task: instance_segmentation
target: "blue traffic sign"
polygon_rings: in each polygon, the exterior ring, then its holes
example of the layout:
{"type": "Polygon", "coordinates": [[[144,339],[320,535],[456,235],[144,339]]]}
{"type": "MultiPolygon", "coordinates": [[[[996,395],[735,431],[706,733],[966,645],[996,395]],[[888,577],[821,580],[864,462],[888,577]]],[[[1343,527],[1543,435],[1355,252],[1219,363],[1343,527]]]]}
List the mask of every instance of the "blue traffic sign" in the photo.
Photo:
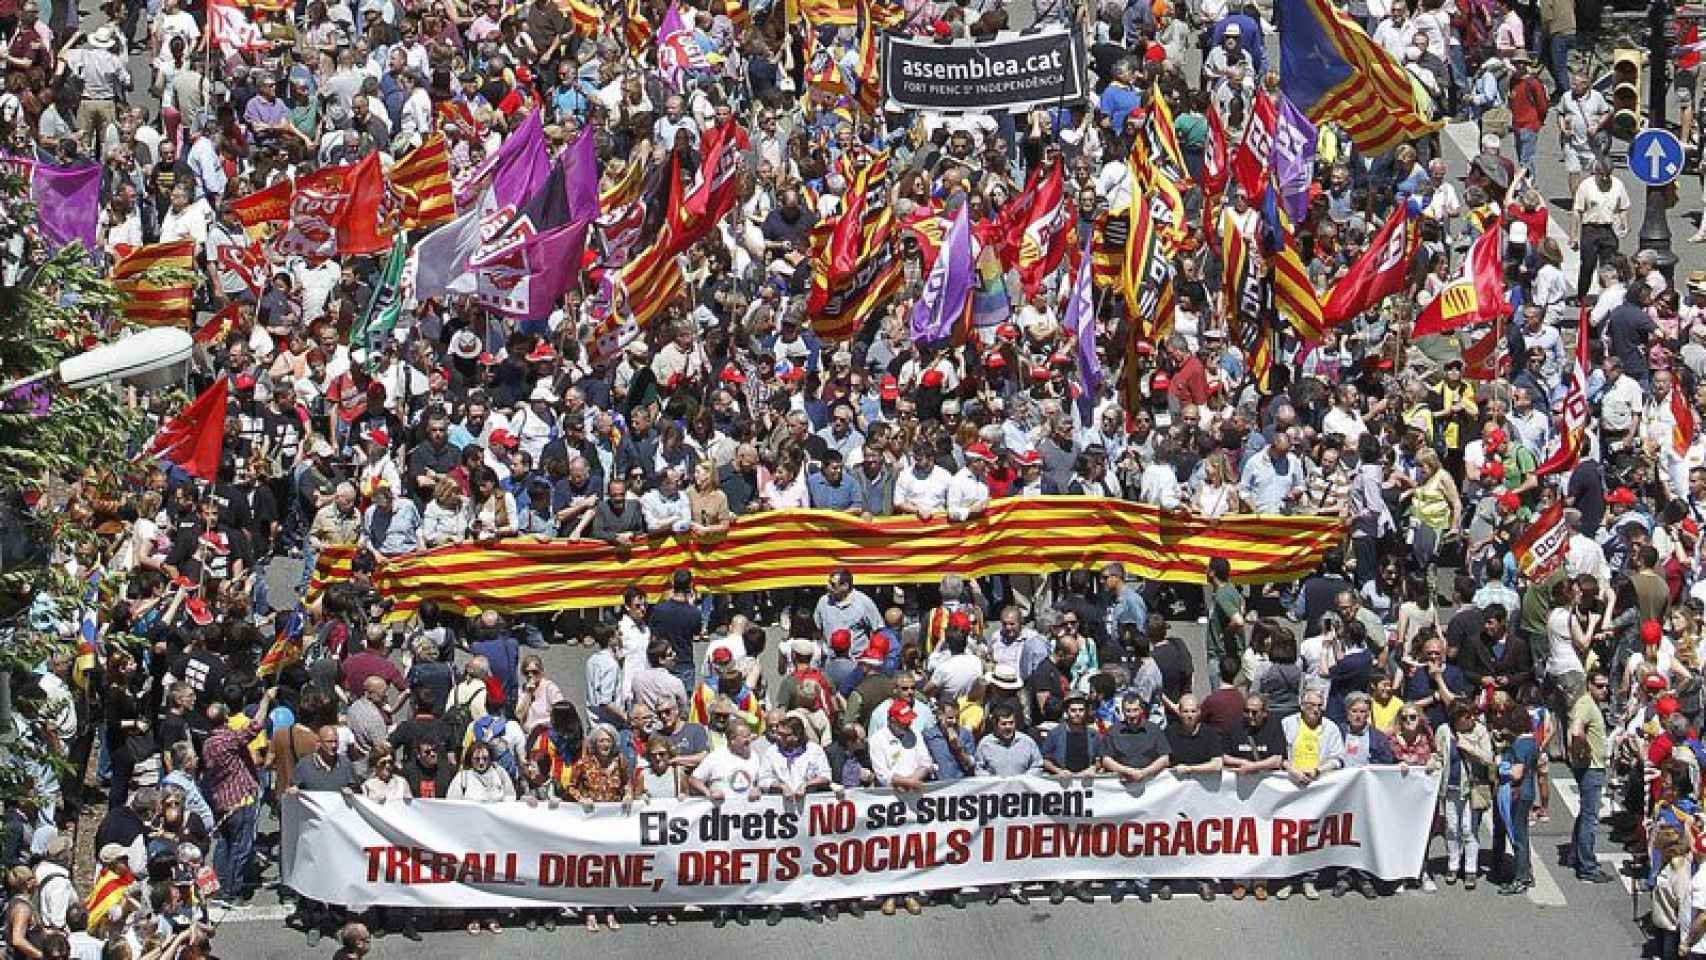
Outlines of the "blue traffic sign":
{"type": "Polygon", "coordinates": [[[1676,135],[1663,128],[1650,128],[1640,132],[1632,139],[1628,155],[1629,168],[1637,179],[1649,186],[1665,186],[1676,180],[1682,171],[1684,156],[1682,144],[1676,135]]]}

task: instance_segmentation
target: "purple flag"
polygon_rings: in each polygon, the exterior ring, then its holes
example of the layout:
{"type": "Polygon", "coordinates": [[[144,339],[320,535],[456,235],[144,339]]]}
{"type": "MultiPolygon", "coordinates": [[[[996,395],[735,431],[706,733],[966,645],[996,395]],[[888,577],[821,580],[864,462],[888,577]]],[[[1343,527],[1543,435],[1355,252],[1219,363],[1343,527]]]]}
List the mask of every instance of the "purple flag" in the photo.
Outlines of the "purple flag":
{"type": "Polygon", "coordinates": [[[579,138],[565,150],[560,161],[564,168],[571,222],[588,222],[597,220],[601,212],[596,146],[590,124],[583,131],[579,138]]]}
{"type": "Polygon", "coordinates": [[[36,418],[48,416],[51,411],[52,394],[47,378],[43,376],[20,383],[0,395],[0,414],[21,415],[36,418]]]}
{"type": "Polygon", "coordinates": [[[1308,215],[1309,187],[1312,180],[1318,139],[1315,125],[1285,97],[1281,95],[1270,155],[1270,161],[1286,211],[1294,222],[1300,222],[1308,215]]]}
{"type": "Polygon", "coordinates": [[[951,336],[957,323],[963,318],[975,285],[975,278],[969,220],[969,204],[962,202],[944,239],[936,260],[925,282],[923,290],[911,313],[910,327],[913,340],[922,343],[941,341],[951,336]]]}
{"type": "Polygon", "coordinates": [[[674,91],[683,91],[685,75],[689,70],[707,69],[710,65],[693,32],[687,28],[679,13],[678,0],[672,0],[659,25],[658,34],[657,59],[659,71],[674,91]]]}
{"type": "Polygon", "coordinates": [[[98,252],[97,233],[101,168],[94,161],[65,167],[10,157],[5,162],[27,177],[30,184],[31,198],[36,207],[40,229],[49,246],[55,248],[74,242],[81,242],[92,257],[98,252]]]}
{"type": "Polygon", "coordinates": [[[540,110],[535,109],[517,130],[504,139],[501,146],[468,177],[455,199],[458,209],[474,206],[483,188],[489,181],[494,202],[499,209],[519,207],[539,190],[550,173],[551,159],[544,137],[540,110]]]}
{"type": "Polygon", "coordinates": [[[1092,262],[1090,251],[1086,248],[1063,320],[1063,328],[1075,337],[1077,357],[1083,399],[1093,406],[1096,393],[1104,379],[1096,349],[1096,335],[1092,262]]]}

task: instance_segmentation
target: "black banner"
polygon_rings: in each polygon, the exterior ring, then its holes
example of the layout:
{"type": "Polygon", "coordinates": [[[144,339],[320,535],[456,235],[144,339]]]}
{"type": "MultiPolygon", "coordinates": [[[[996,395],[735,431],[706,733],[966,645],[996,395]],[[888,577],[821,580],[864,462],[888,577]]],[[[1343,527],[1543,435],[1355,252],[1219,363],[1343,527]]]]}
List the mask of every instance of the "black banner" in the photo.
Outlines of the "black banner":
{"type": "Polygon", "coordinates": [[[949,112],[1015,109],[1081,101],[1085,96],[1085,54],[1081,38],[1067,31],[1055,30],[1028,34],[1008,34],[990,42],[941,44],[892,36],[886,37],[883,61],[884,86],[887,96],[904,108],[949,112]]]}

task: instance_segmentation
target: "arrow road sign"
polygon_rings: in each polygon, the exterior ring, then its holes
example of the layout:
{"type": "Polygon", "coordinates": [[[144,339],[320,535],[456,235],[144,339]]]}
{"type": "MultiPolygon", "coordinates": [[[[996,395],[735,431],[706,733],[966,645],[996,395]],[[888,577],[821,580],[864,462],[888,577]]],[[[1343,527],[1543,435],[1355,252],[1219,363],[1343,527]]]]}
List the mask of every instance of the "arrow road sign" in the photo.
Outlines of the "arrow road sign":
{"type": "Polygon", "coordinates": [[[1682,145],[1677,136],[1663,128],[1650,128],[1640,132],[1632,139],[1628,155],[1628,161],[1631,172],[1644,184],[1655,187],[1667,185],[1677,179],[1682,170],[1684,157],[1682,145]]]}

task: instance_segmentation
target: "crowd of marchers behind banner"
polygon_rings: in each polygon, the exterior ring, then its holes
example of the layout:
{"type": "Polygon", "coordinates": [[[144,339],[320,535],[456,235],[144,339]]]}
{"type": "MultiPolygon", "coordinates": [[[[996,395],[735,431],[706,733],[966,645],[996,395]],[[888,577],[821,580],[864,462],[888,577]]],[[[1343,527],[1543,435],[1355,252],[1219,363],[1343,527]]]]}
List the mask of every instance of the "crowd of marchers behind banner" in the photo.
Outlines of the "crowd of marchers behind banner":
{"type": "MultiPolygon", "coordinates": [[[[220,464],[204,479],[167,460],[92,465],[33,506],[100,534],[98,549],[50,545],[63,572],[95,584],[86,611],[38,611],[31,627],[67,641],[18,696],[17,730],[65,763],[31,767],[36,791],[5,809],[6,949],[29,960],[205,956],[209,919],[275,881],[277,805],[292,790],[577,804],[920,785],[963,777],[1094,772],[1135,782],[1173,770],[1315,777],[1349,765],[1407,764],[1442,776],[1437,844],[1414,880],[1394,885],[1347,869],[1264,880],[1018,884],[979,894],[990,899],[1385,896],[1410,886],[1441,895],[1523,894],[1533,882],[1531,825],[1554,816],[1551,781],[1568,773],[1581,793],[1569,860],[1581,882],[1600,883],[1599,797],[1613,796],[1615,840],[1638,850],[1664,955],[1703,941],[1700,798],[1706,449],[1695,427],[1706,364],[1706,272],[1676,284],[1628,242],[1629,191],[1610,165],[1612,104],[1570,65],[1576,14],[1570,2],[1350,5],[1369,37],[1404,69],[1429,117],[1478,120],[1479,152],[1458,167],[1433,133],[1368,156],[1335,123],[1320,124],[1297,215],[1284,220],[1235,180],[1212,198],[1201,187],[1282,82],[1268,61],[1272,11],[1217,1],[1092,4],[1038,0],[1039,20],[1086,32],[1093,95],[1021,114],[861,112],[805,42],[852,75],[853,28],[811,26],[765,0],[673,5],[703,60],[682,71],[659,67],[660,3],[323,3],[256,16],[268,42],[234,51],[214,42],[201,5],[118,3],[88,32],[74,3],[0,2],[6,56],[0,127],[9,150],[43,164],[100,163],[99,262],[152,243],[193,241],[196,386],[229,389],[220,464]],[[714,540],[749,513],[787,507],[965,522],[1001,500],[1048,494],[1119,498],[1199,515],[1320,514],[1346,522],[1346,543],[1300,583],[1241,589],[1217,560],[1198,584],[1162,585],[1106,567],[877,588],[837,573],[825,587],[709,596],[684,572],[661,594],[631,588],[599,609],[455,615],[427,600],[399,621],[372,577],[387,561],[444,545],[543,536],[630,546],[658,536],[714,540]],[[691,181],[710,131],[748,127],[737,202],[680,260],[680,296],[615,351],[596,338],[611,307],[598,254],[547,315],[518,321],[454,291],[370,323],[387,296],[384,257],[284,256],[265,245],[259,286],[234,199],[375,152],[390,162],[440,136],[457,186],[539,113],[552,152],[591,135],[606,191],[640,168],[691,181]],[[1098,256],[1108,220],[1144,193],[1127,161],[1162,97],[1190,181],[1168,257],[1171,328],[1133,337],[1117,262],[1086,313],[1071,307],[1080,256],[1098,256]],[[1413,278],[1311,342],[1274,315],[1243,316],[1228,272],[1224,237],[1276,256],[1280,229],[1318,294],[1358,270],[1383,222],[1407,208],[1419,224],[1413,278]],[[848,340],[821,340],[807,309],[821,261],[812,238],[880,154],[903,279],[848,340]],[[917,342],[912,313],[943,231],[963,207],[984,249],[959,336],[917,342]],[[1410,331],[1492,229],[1513,318],[1417,340],[1410,331]],[[1015,266],[1027,186],[1059,163],[1076,250],[1031,286],[1015,266]],[[354,548],[353,572],[301,603],[309,569],[327,547],[354,548]],[[1553,219],[1533,182],[1536,162],[1563,160],[1572,210],[1553,219]],[[584,646],[586,690],[565,690],[538,650],[584,646]],[[1565,555],[1539,572],[1522,534],[1551,517],[1565,555]],[[73,873],[78,815],[96,831],[91,881],[73,873]],[[1168,625],[1203,620],[1208,657],[1197,663],[1168,625]]],[[[564,921],[559,910],[369,914],[293,898],[310,943],[337,929],[349,957],[366,952],[369,931],[451,924],[475,936],[564,921]]],[[[898,31],[986,40],[1009,26],[999,4],[905,3],[898,31]]],[[[968,905],[964,891],[804,905],[810,920],[968,905]]],[[[679,921],[677,910],[571,910],[588,932],[679,921]]],[[[703,911],[715,925],[785,919],[768,909],[703,911]]],[[[639,213],[661,219],[670,184],[653,180],[639,213]]],[[[145,397],[155,425],[178,412],[145,397]]]]}

